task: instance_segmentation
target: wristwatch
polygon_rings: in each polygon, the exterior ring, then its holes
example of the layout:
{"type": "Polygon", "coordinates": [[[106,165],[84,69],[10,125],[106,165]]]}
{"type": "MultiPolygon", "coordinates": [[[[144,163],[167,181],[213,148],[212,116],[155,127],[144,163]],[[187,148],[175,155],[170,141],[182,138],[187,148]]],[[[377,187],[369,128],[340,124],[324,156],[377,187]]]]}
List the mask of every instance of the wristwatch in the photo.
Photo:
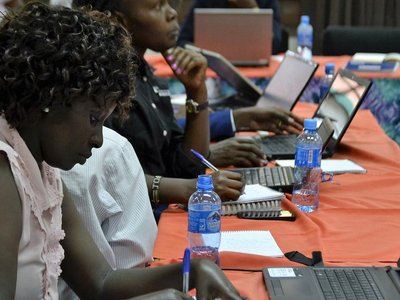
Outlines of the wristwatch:
{"type": "Polygon", "coordinates": [[[203,110],[207,108],[209,103],[207,102],[209,101],[204,102],[200,104],[195,101],[191,99],[187,99],[186,102],[186,109],[187,113],[192,113],[196,114],[203,110]]]}

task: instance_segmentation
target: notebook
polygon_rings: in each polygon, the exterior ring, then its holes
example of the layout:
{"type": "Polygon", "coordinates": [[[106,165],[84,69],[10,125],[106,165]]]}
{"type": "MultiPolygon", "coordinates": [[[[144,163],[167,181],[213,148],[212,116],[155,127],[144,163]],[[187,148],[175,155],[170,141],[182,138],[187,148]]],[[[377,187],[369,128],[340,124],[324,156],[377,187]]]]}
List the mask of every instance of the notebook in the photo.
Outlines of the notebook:
{"type": "Polygon", "coordinates": [[[221,54],[234,64],[247,66],[268,65],[271,56],[273,32],[272,26],[273,20],[273,9],[248,9],[242,8],[238,9],[226,8],[196,8],[194,11],[194,45],[198,47],[217,52],[221,54]]]}
{"type": "Polygon", "coordinates": [[[391,300],[400,299],[400,269],[389,267],[273,267],[263,268],[263,274],[269,297],[272,300],[309,300],[332,299],[374,299],[391,300]]]}
{"type": "Polygon", "coordinates": [[[268,216],[274,217],[279,216],[279,212],[281,211],[281,202],[284,194],[259,184],[251,184],[245,186],[244,192],[237,200],[233,201],[226,201],[222,203],[221,210],[221,215],[235,215],[242,212],[264,212],[268,214],[268,216]]]}
{"type": "Polygon", "coordinates": [[[299,99],[302,93],[313,76],[318,66],[316,62],[304,60],[301,56],[291,51],[286,52],[279,66],[270,80],[264,91],[259,88],[250,80],[241,74],[237,68],[224,58],[221,54],[196,47],[187,44],[186,48],[202,53],[207,59],[209,67],[221,78],[227,82],[237,93],[221,99],[210,99],[210,104],[211,108],[215,109],[247,107],[256,105],[260,107],[276,107],[287,110],[292,110],[299,99]]]}
{"type": "MultiPolygon", "coordinates": [[[[318,128],[318,132],[326,143],[321,157],[328,157],[332,156],[348,128],[350,124],[371,86],[372,82],[369,80],[357,77],[355,74],[347,70],[339,69],[335,76],[327,93],[324,98],[320,103],[316,111],[313,116],[322,124],[327,124],[324,119],[330,119],[333,129],[333,133],[331,137],[328,141],[324,140],[323,133],[318,128]]],[[[261,145],[264,152],[269,159],[287,159],[294,158],[295,154],[295,135],[277,136],[266,137],[262,140],[261,145]],[[274,143],[279,143],[281,139],[292,139],[291,146],[292,151],[273,150],[274,143]],[[273,140],[278,140],[277,142],[273,140]]],[[[329,126],[324,131],[329,132],[329,126]]]]}

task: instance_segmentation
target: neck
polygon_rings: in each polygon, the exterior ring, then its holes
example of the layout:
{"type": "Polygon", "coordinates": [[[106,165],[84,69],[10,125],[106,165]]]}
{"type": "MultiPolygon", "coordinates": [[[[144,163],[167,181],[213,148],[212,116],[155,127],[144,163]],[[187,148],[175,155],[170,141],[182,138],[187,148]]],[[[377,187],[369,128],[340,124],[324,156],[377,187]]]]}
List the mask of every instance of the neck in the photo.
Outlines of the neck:
{"type": "Polygon", "coordinates": [[[43,160],[40,149],[39,143],[36,132],[29,127],[25,126],[21,126],[21,127],[17,129],[21,137],[24,141],[31,153],[34,158],[37,162],[39,165],[43,160]]]}
{"type": "Polygon", "coordinates": [[[138,56],[143,59],[144,57],[145,51],[146,53],[147,48],[135,47],[134,47],[138,56]]]}

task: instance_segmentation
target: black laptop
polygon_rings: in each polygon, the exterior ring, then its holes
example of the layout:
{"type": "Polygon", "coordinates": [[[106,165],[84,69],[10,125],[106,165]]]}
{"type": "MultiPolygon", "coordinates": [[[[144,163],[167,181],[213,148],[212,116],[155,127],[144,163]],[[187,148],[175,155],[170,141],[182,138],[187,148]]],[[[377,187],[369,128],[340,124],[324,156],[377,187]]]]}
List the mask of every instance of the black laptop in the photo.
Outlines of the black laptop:
{"type": "Polygon", "coordinates": [[[378,300],[396,300],[400,299],[400,269],[389,267],[270,267],[263,269],[263,274],[269,297],[272,300],[301,300],[342,299],[346,300],[350,299],[359,300],[369,299],[378,300]]]}
{"type": "MultiPolygon", "coordinates": [[[[294,178],[293,172],[293,168],[285,166],[279,167],[263,167],[241,168],[231,170],[241,174],[247,184],[258,184],[263,185],[282,192],[286,192],[291,193],[293,188],[294,178]]],[[[318,134],[320,135],[323,142],[323,150],[327,146],[329,141],[333,134],[334,130],[333,126],[331,122],[328,118],[324,118],[322,123],[318,129],[318,134]]],[[[297,135],[282,135],[281,138],[291,139],[295,139],[289,142],[288,140],[287,143],[294,146],[297,135]]],[[[295,151],[295,149],[290,149],[290,151],[295,151]]]]}
{"type": "MultiPolygon", "coordinates": [[[[321,157],[329,157],[333,155],[336,149],[365,97],[372,83],[370,80],[359,78],[351,72],[347,70],[339,69],[335,76],[327,93],[314,114],[313,118],[317,118],[320,122],[324,117],[330,120],[334,129],[332,137],[327,141],[325,141],[323,131],[318,131],[325,142],[327,142],[321,157]]],[[[266,137],[262,140],[261,145],[263,151],[269,159],[294,159],[295,155],[295,142],[297,135],[277,135],[266,137]]]]}
{"type": "Polygon", "coordinates": [[[265,107],[275,107],[287,110],[292,110],[294,106],[300,98],[301,95],[314,74],[318,66],[316,62],[304,60],[302,57],[291,51],[286,52],[281,63],[270,80],[264,91],[263,91],[250,80],[241,74],[238,69],[221,55],[215,52],[203,49],[190,45],[186,45],[187,48],[202,53],[207,59],[208,65],[217,75],[228,83],[233,88],[234,93],[220,99],[209,99],[211,108],[217,110],[227,108],[236,108],[252,106],[265,107]]]}

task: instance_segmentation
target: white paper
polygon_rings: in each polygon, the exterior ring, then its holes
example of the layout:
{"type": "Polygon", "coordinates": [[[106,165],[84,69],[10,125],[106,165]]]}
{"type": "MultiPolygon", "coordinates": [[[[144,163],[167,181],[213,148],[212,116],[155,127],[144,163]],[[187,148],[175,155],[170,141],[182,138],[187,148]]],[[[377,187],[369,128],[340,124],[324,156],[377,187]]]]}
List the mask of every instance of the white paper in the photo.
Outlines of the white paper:
{"type": "MultiPolygon", "coordinates": [[[[282,193],[265,186],[263,186],[259,184],[253,184],[251,185],[246,185],[244,190],[244,194],[241,195],[235,202],[247,203],[248,202],[254,202],[266,200],[273,200],[282,198],[285,195],[282,193]]],[[[223,202],[226,203],[230,203],[228,202],[223,202]]]]}
{"type": "Polygon", "coordinates": [[[235,252],[258,255],[274,257],[283,257],[283,254],[281,250],[274,239],[270,231],[223,231],[221,235],[221,243],[219,249],[220,252],[227,251],[235,252]]]}
{"type": "Polygon", "coordinates": [[[293,269],[294,268],[269,268],[267,269],[270,276],[271,277],[296,277],[296,275],[293,269]]]}
{"type": "MultiPolygon", "coordinates": [[[[349,173],[365,173],[368,171],[367,170],[358,164],[357,164],[351,160],[347,159],[322,159],[321,162],[321,167],[322,171],[327,172],[334,173],[332,174],[349,173]]],[[[294,167],[294,160],[276,160],[276,163],[280,166],[289,166],[294,167]]]]}

